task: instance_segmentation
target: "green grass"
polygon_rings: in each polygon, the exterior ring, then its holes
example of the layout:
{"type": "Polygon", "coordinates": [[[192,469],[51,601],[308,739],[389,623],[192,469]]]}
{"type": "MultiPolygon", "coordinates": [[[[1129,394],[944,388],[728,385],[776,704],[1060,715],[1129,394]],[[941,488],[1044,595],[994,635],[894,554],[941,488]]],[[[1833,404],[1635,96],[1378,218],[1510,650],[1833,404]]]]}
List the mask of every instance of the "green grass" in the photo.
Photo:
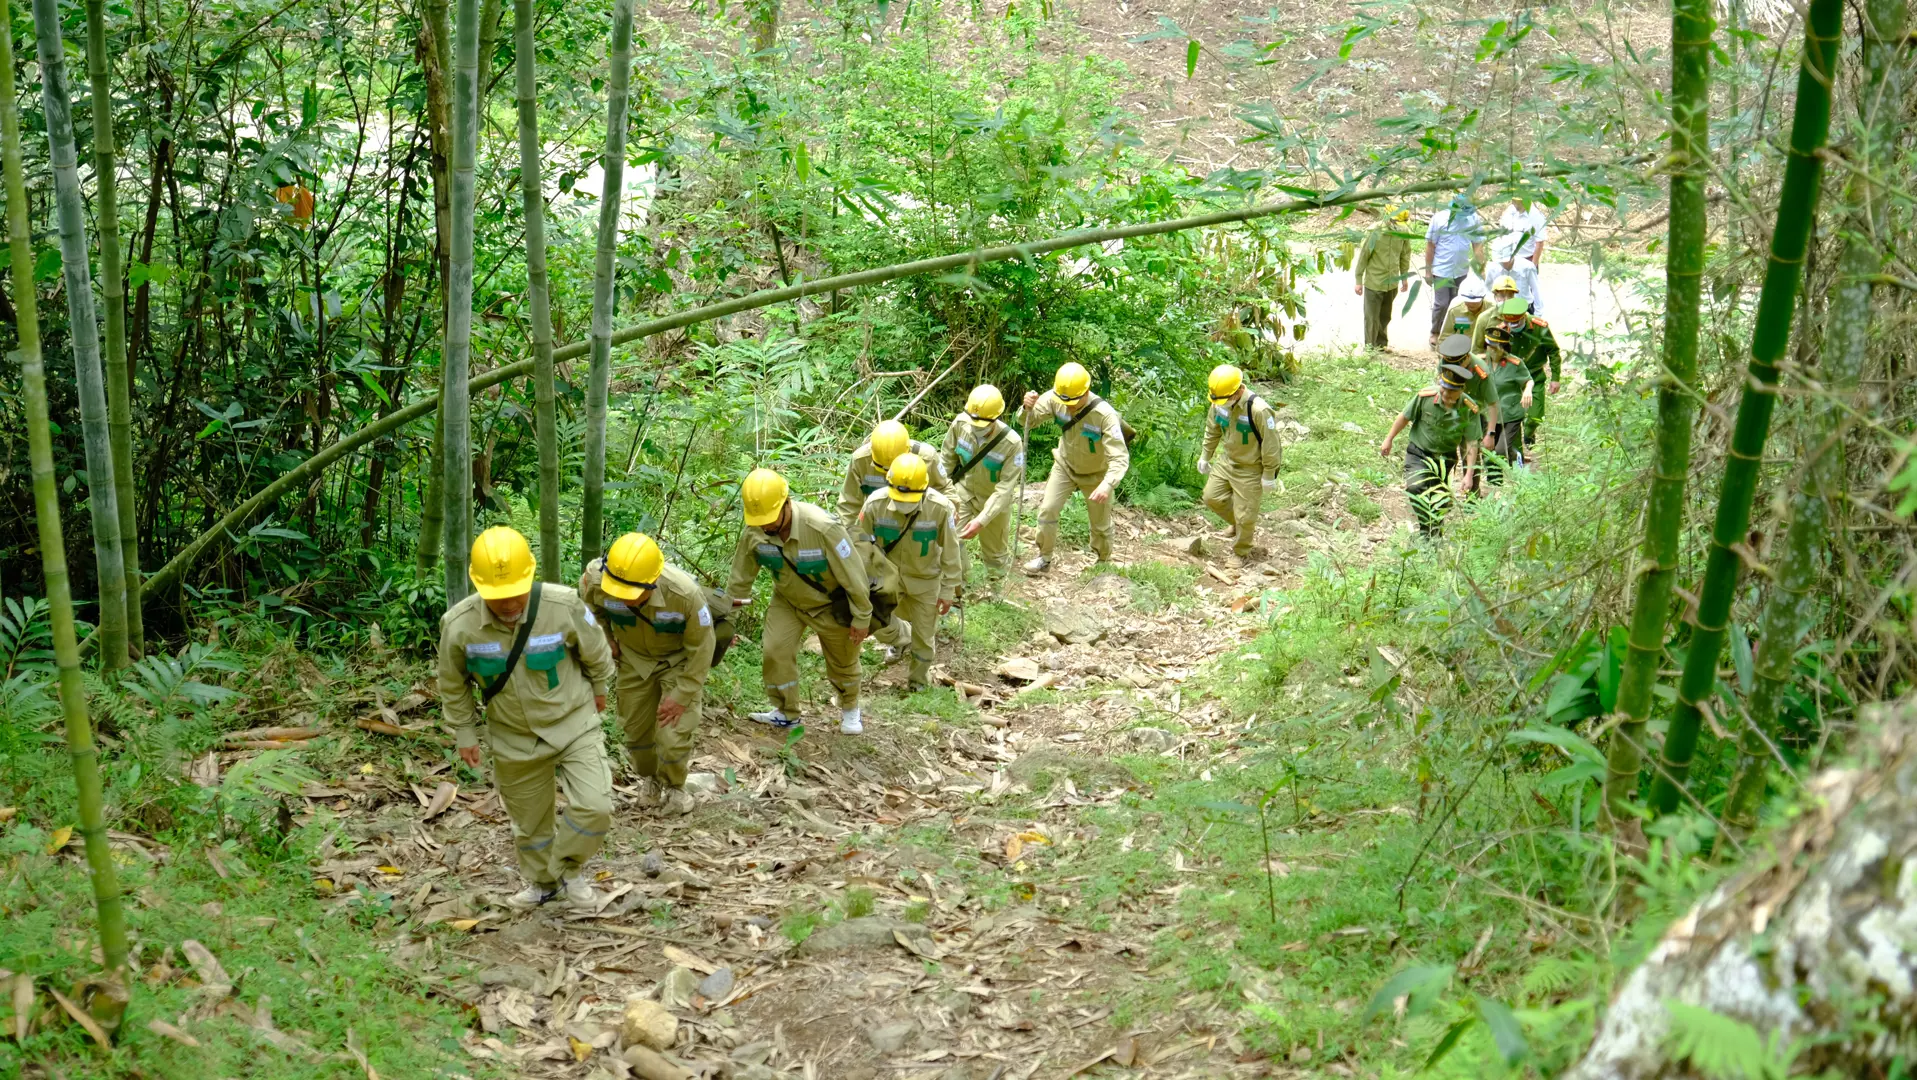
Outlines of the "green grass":
{"type": "Polygon", "coordinates": [[[1198,571],[1193,567],[1154,560],[1144,560],[1123,565],[1097,564],[1087,568],[1083,576],[1088,581],[1098,576],[1109,574],[1123,577],[1132,582],[1130,601],[1133,608],[1146,613],[1158,613],[1174,606],[1189,606],[1193,604],[1192,586],[1196,583],[1198,571]]]}
{"type": "Polygon", "coordinates": [[[967,653],[982,656],[997,656],[1008,652],[1025,640],[1039,624],[1039,615],[1029,608],[1001,601],[969,603],[964,616],[964,646],[967,653]]]}
{"type": "MultiPolygon", "coordinates": [[[[316,898],[310,877],[298,868],[263,863],[254,875],[223,881],[193,849],[183,846],[161,867],[133,859],[121,862],[121,882],[129,897],[128,927],[138,945],[133,966],[149,973],[167,956],[175,969],[191,970],[179,943],[195,939],[210,950],[237,984],[236,999],[251,1010],[270,998],[273,1024],[323,1055],[345,1054],[349,1031],[382,1076],[432,1076],[447,1071],[478,1077],[509,1075],[468,1056],[458,1047],[469,1017],[446,993],[447,977],[462,969],[429,949],[404,966],[379,947],[395,937],[395,922],[382,903],[339,907],[316,898]]],[[[112,1051],[101,1055],[77,1025],[45,1022],[23,1045],[0,1043],[0,1075],[16,1077],[29,1062],[67,1061],[54,1075],[189,1077],[239,1076],[303,1080],[320,1075],[343,1075],[271,1047],[231,1016],[194,1020],[184,1027],[202,1045],[190,1048],[146,1030],[151,1019],[178,1024],[200,995],[181,982],[140,980],[134,987],[120,1039],[112,1051]]],[[[0,938],[0,968],[29,973],[42,993],[51,985],[65,991],[98,969],[88,955],[96,943],[89,880],[76,860],[19,851],[38,831],[17,827],[8,837],[16,859],[0,894],[9,929],[0,938]]],[[[229,868],[244,857],[227,854],[229,868]]]]}

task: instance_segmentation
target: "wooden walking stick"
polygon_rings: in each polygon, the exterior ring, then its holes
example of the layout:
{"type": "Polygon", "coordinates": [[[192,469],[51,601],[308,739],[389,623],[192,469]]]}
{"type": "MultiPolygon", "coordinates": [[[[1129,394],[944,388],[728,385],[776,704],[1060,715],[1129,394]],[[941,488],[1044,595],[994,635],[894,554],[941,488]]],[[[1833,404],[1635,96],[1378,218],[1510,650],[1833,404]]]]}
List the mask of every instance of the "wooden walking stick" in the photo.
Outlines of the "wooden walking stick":
{"type": "Polygon", "coordinates": [[[1025,459],[1025,472],[1021,479],[1015,500],[1015,511],[1012,526],[1012,547],[1010,572],[1019,569],[1020,530],[1022,525],[1022,511],[1023,493],[1030,479],[1029,469],[1031,460],[1029,441],[1030,419],[1030,410],[1024,408],[1021,397],[1021,444],[1020,451],[1025,459]]]}

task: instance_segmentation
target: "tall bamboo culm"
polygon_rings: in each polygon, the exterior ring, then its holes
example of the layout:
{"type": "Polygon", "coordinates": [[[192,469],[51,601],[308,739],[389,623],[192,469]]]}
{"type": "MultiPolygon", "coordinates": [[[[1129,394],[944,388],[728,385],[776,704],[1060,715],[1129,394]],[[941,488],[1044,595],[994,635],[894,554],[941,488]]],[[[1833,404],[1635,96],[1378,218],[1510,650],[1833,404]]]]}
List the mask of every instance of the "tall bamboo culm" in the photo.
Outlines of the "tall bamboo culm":
{"type": "Polygon", "coordinates": [[[109,428],[126,595],[128,652],[136,657],[144,651],[143,617],[140,596],[137,520],[132,471],[132,375],[125,335],[126,304],[117,203],[117,158],[103,0],[86,0],[87,54],[91,98],[96,186],[96,218],[99,236],[99,264],[105,323],[104,355],[109,428]]]}
{"type": "Polygon", "coordinates": [[[1717,687],[1717,668],[1746,547],[1752,505],[1777,394],[1778,362],[1787,348],[1810,235],[1814,222],[1831,110],[1831,85],[1841,28],[1842,0],[1812,0],[1809,9],[1787,160],[1763,286],[1758,303],[1745,388],[1739,404],[1724,471],[1703,582],[1699,590],[1694,625],[1658,773],[1653,780],[1651,806],[1658,813],[1668,813],[1678,805],[1699,736],[1703,714],[1717,687]]]}
{"type": "Polygon", "coordinates": [[[119,513],[96,311],[93,300],[84,202],[79,181],[58,0],[34,0],[32,8],[55,190],[63,269],[81,415],[99,593],[99,634],[103,666],[112,669],[127,664],[127,597],[119,527],[119,513]]]}
{"type": "Polygon", "coordinates": [[[1816,376],[1820,396],[1810,403],[1800,486],[1789,496],[1789,523],[1771,561],[1772,582],[1758,626],[1760,644],[1754,662],[1755,679],[1740,744],[1738,765],[1725,811],[1726,822],[1742,831],[1752,827],[1763,796],[1776,735],[1779,698],[1790,680],[1794,655],[1813,619],[1817,557],[1831,526],[1834,500],[1842,495],[1844,480],[1842,437],[1847,414],[1857,407],[1855,396],[1865,362],[1872,317],[1872,282],[1883,270],[1884,254],[1876,239],[1888,225],[1885,191],[1873,181],[1899,133],[1904,87],[1896,53],[1904,34],[1907,0],[1869,0],[1860,18],[1864,80],[1859,109],[1862,134],[1857,150],[1858,168],[1846,183],[1846,208],[1852,216],[1852,234],[1844,237],[1835,286],[1830,296],[1816,376]]]}
{"type": "Polygon", "coordinates": [[[633,9],[633,0],[615,0],[609,55],[610,67],[602,194],[598,227],[590,334],[590,353],[584,445],[581,564],[595,559],[603,550],[603,497],[605,473],[606,429],[611,360],[615,260],[625,158],[633,9]]]}
{"type": "Polygon", "coordinates": [[[446,598],[449,606],[464,598],[469,589],[467,566],[471,537],[471,469],[469,377],[473,289],[475,188],[474,177],[478,120],[477,107],[478,3],[474,0],[457,0],[452,180],[452,247],[442,379],[444,401],[442,479],[444,501],[442,551],[446,598]]]}
{"type": "Polygon", "coordinates": [[[22,166],[11,15],[7,0],[0,2],[0,94],[0,160],[3,164],[13,297],[24,387],[36,521],[51,619],[60,698],[75,776],[81,832],[95,897],[104,962],[109,971],[119,972],[127,962],[128,946],[123,906],[105,827],[102,786],[83,684],[51,444],[49,415],[37,314],[31,238],[22,166]]]}
{"type": "Polygon", "coordinates": [[[1625,816],[1636,794],[1645,732],[1664,646],[1672,583],[1677,567],[1691,444],[1700,321],[1701,284],[1706,255],[1706,206],[1704,186],[1709,169],[1709,77],[1714,25],[1712,0],[1675,0],[1672,19],[1671,152],[1668,159],[1669,205],[1666,269],[1667,289],[1653,467],[1628,643],[1616,708],[1621,720],[1609,743],[1604,805],[1613,822],[1625,816]]]}
{"type": "Polygon", "coordinates": [[[516,77],[522,197],[525,224],[532,339],[534,356],[535,416],[539,469],[540,566],[542,581],[560,581],[559,484],[553,350],[545,233],[543,187],[537,113],[537,84],[532,0],[514,0],[516,77]]]}
{"type": "MultiPolygon", "coordinates": [[[[420,488],[421,517],[416,549],[416,567],[422,580],[440,556],[443,541],[444,485],[445,384],[442,367],[442,381],[435,412],[427,469],[420,488]]],[[[428,118],[435,162],[443,155],[450,171],[451,150],[440,148],[450,141],[441,93],[432,88],[443,82],[443,73],[451,69],[452,42],[447,0],[425,0],[423,7],[430,53],[429,65],[442,74],[427,73],[428,118]]],[[[450,304],[451,226],[451,192],[440,193],[451,185],[438,182],[435,163],[435,252],[443,333],[450,304]]]]}

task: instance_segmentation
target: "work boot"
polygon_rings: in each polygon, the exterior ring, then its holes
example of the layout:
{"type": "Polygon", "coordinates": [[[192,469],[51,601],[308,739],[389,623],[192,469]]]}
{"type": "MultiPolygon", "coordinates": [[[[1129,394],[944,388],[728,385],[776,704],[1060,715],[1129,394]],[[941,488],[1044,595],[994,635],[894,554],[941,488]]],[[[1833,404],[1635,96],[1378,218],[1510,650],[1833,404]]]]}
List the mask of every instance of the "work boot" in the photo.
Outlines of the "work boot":
{"type": "Polygon", "coordinates": [[[882,653],[882,659],[883,665],[888,666],[898,661],[904,654],[904,650],[896,646],[889,646],[883,646],[882,653]]]}
{"type": "Polygon", "coordinates": [[[748,719],[753,722],[767,725],[779,729],[786,729],[796,726],[798,722],[795,718],[789,717],[781,710],[775,709],[763,712],[748,713],[748,719]]]}
{"type": "Polygon", "coordinates": [[[557,887],[530,884],[504,901],[508,907],[518,910],[533,910],[555,898],[559,891],[557,887]]]}
{"type": "Polygon", "coordinates": [[[582,870],[565,879],[563,883],[564,900],[574,908],[592,908],[597,906],[600,896],[593,887],[587,874],[582,870]]]}
{"type": "Polygon", "coordinates": [[[1252,564],[1251,557],[1239,555],[1234,553],[1228,557],[1227,564],[1234,568],[1245,568],[1252,564]]]}
{"type": "Polygon", "coordinates": [[[660,806],[662,798],[661,784],[654,778],[649,776],[640,778],[637,785],[634,801],[637,806],[644,809],[652,809],[660,806]]]}
{"type": "Polygon", "coordinates": [[[1214,531],[1212,535],[1218,538],[1224,539],[1235,538],[1236,534],[1236,528],[1235,524],[1227,524],[1222,528],[1214,531]]]}
{"type": "Polygon", "coordinates": [[[859,735],[863,733],[861,710],[857,708],[842,711],[842,718],[840,728],[841,733],[847,735],[859,735]]]}
{"type": "Polygon", "coordinates": [[[1034,574],[1046,572],[1051,564],[1050,556],[1040,555],[1024,564],[1024,570],[1028,573],[1034,574]]]}
{"type": "Polygon", "coordinates": [[[666,788],[662,802],[662,811],[664,815],[678,817],[691,813],[697,806],[697,799],[682,787],[666,788]]]}

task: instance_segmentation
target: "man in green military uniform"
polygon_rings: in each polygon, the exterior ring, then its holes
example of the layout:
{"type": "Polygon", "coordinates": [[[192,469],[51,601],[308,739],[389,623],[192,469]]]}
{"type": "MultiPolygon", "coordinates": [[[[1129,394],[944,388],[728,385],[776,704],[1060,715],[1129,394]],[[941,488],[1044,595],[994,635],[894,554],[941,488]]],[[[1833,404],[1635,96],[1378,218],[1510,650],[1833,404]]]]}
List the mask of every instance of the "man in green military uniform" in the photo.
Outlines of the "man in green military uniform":
{"type": "Polygon", "coordinates": [[[1053,464],[1040,505],[1037,544],[1040,553],[1024,567],[1030,573],[1042,573],[1049,568],[1058,533],[1059,516],[1074,490],[1085,493],[1092,547],[1098,562],[1110,562],[1112,546],[1111,497],[1129,469],[1129,454],[1122,418],[1108,402],[1089,392],[1090,373],[1081,365],[1071,361],[1057,369],[1053,388],[1042,395],[1027,391],[1022,404],[1028,421],[1049,417],[1060,427],[1060,440],[1053,452],[1053,464]]]}
{"type": "Polygon", "coordinates": [[[1462,387],[1466,395],[1479,405],[1482,419],[1488,433],[1498,420],[1498,403],[1496,391],[1491,382],[1489,368],[1471,357],[1471,338],[1463,333],[1454,333],[1440,340],[1439,349],[1441,360],[1439,370],[1454,365],[1465,372],[1462,387]]]}
{"type": "Polygon", "coordinates": [[[928,489],[928,467],[915,453],[900,454],[888,471],[888,488],[872,495],[863,507],[855,529],[860,542],[872,545],[900,576],[895,616],[874,634],[875,639],[894,649],[910,648],[909,691],[929,687],[939,617],[950,610],[962,581],[956,508],[941,493],[928,489]]]}
{"type": "Polygon", "coordinates": [[[1561,385],[1561,351],[1547,322],[1529,312],[1529,305],[1520,297],[1515,296],[1500,307],[1501,322],[1511,339],[1508,351],[1521,358],[1536,385],[1533,402],[1527,410],[1523,428],[1523,445],[1528,458],[1544,414],[1549,396],[1558,393],[1561,385]],[[1548,393],[1543,392],[1547,367],[1549,371],[1548,393]]]}
{"type": "Polygon", "coordinates": [[[510,528],[496,527],[483,532],[472,546],[469,575],[477,591],[454,604],[441,619],[436,676],[443,715],[453,724],[458,757],[473,768],[480,766],[479,709],[485,712],[485,744],[492,753],[494,778],[511,822],[524,889],[507,900],[512,907],[533,909],[563,893],[570,904],[589,907],[598,901],[583,865],[597,852],[611,823],[611,779],[599,716],[614,666],[605,638],[579,594],[563,585],[537,583],[534,559],[525,537],[510,528]],[[555,786],[567,797],[567,811],[555,815],[555,786]]]}
{"type": "Polygon", "coordinates": [[[771,571],[775,582],[762,631],[762,677],[773,709],[748,715],[754,721],[785,729],[798,724],[801,711],[797,654],[807,628],[819,637],[829,683],[834,687],[841,715],[840,732],[850,735],[861,734],[859,645],[869,636],[873,616],[868,575],[844,526],[822,508],[790,497],[786,478],[769,469],[755,469],[741,485],[744,527],[736,547],[727,590],[735,608],[751,603],[753,583],[760,570],[771,571]]]}
{"type": "MultiPolygon", "coordinates": [[[[972,389],[963,412],[953,419],[940,450],[943,472],[951,480],[955,506],[964,524],[958,533],[961,540],[977,539],[989,576],[994,578],[1005,570],[1009,557],[1008,539],[1016,496],[1025,476],[1024,446],[1019,434],[1002,419],[1005,400],[994,385],[983,384],[972,389]]],[[[961,582],[969,569],[966,553],[961,545],[961,582]]]]}
{"type": "Polygon", "coordinates": [[[629,759],[640,778],[639,805],[680,816],[693,810],[697,802],[684,788],[690,756],[702,716],[702,694],[715,653],[717,624],[731,609],[713,613],[706,588],[684,570],[667,564],[656,541],[636,531],[617,538],[605,557],[588,564],[577,591],[601,624],[617,668],[617,706],[629,759]]]}
{"type": "Polygon", "coordinates": [[[840,520],[849,529],[853,527],[867,498],[886,487],[886,473],[893,461],[901,454],[909,452],[919,455],[930,466],[932,487],[950,496],[948,476],[940,466],[940,454],[930,444],[911,438],[908,429],[899,420],[885,420],[875,427],[870,438],[855,450],[844,478],[838,508],[840,520]]]}
{"type": "Polygon", "coordinates": [[[1253,544],[1263,493],[1273,488],[1282,459],[1282,444],[1272,407],[1246,385],[1239,367],[1221,364],[1208,375],[1208,392],[1211,403],[1197,470],[1208,478],[1202,494],[1205,507],[1226,522],[1220,536],[1234,538],[1232,564],[1243,567],[1253,555],[1253,544]]]}
{"type": "MultiPolygon", "coordinates": [[[[1534,403],[1534,379],[1528,365],[1511,351],[1511,334],[1501,322],[1486,331],[1486,363],[1490,370],[1492,384],[1498,399],[1498,421],[1494,435],[1494,451],[1510,465],[1523,467],[1529,462],[1522,438],[1522,429],[1529,409],[1534,403]]],[[[1503,467],[1494,465],[1485,472],[1488,481],[1499,484],[1503,477],[1503,467]]]]}
{"type": "Polygon", "coordinates": [[[1408,427],[1410,431],[1404,469],[1407,492],[1421,531],[1428,536],[1438,536],[1452,500],[1450,484],[1454,461],[1462,453],[1467,474],[1476,470],[1483,427],[1477,403],[1463,393],[1468,371],[1456,364],[1448,364],[1440,369],[1438,384],[1417,391],[1396,419],[1380,448],[1381,456],[1390,461],[1394,439],[1408,427]]]}
{"type": "Polygon", "coordinates": [[[1364,342],[1368,348],[1385,349],[1388,345],[1388,331],[1395,296],[1409,289],[1410,245],[1411,234],[1407,230],[1410,212],[1395,206],[1386,206],[1382,223],[1368,234],[1354,261],[1354,292],[1363,298],[1364,342]]]}

